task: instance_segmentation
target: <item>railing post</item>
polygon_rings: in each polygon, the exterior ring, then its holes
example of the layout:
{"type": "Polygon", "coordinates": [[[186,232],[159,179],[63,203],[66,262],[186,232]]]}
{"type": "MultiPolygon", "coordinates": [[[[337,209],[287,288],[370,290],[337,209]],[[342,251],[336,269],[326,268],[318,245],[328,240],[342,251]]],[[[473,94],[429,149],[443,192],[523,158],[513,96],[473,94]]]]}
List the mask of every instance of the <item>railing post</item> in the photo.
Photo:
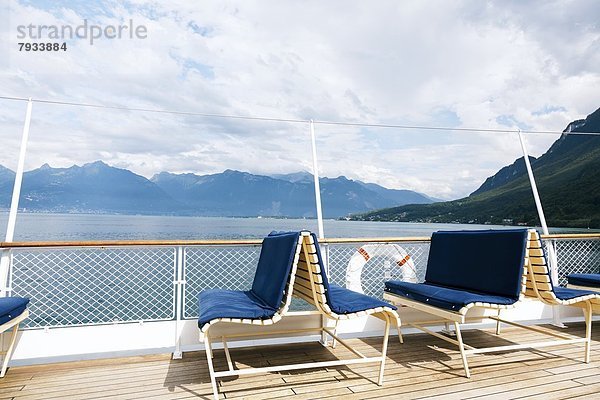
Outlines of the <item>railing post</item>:
{"type": "MultiPolygon", "coordinates": [[[[17,170],[15,174],[15,180],[14,184],[5,240],[5,242],[11,242],[13,241],[21,189],[22,181],[24,170],[24,165],[30,127],[32,108],[32,99],[29,98],[27,105],[19,156],[17,170]]],[[[7,285],[9,281],[8,276],[10,270],[11,250],[3,250],[0,262],[0,297],[7,296],[7,285]]]]}
{"type": "Polygon", "coordinates": [[[182,359],[183,355],[181,347],[181,338],[183,327],[182,308],[183,310],[183,286],[185,282],[183,278],[184,261],[185,253],[183,246],[177,246],[175,254],[175,283],[176,287],[175,298],[176,305],[175,309],[176,315],[175,334],[175,348],[172,357],[174,359],[182,359]]]}
{"type": "MultiPolygon", "coordinates": [[[[524,138],[520,129],[519,128],[518,134],[524,158],[524,160],[535,202],[542,229],[544,235],[548,235],[549,233],[541,201],[529,159],[524,138]]],[[[558,285],[558,265],[557,258],[553,242],[547,242],[548,260],[550,266],[551,276],[554,285],[558,285]]],[[[566,327],[561,321],[559,308],[555,306],[556,307],[552,307],[553,313],[553,324],[559,327],[566,327]]]]}
{"type": "MultiPolygon", "coordinates": [[[[315,196],[319,239],[324,239],[324,228],[322,210],[322,204],[321,199],[318,166],[318,162],[316,146],[316,138],[314,126],[314,122],[311,118],[310,123],[311,145],[312,151],[313,173],[315,196]]],[[[326,254],[324,262],[324,267],[327,275],[329,273],[328,253],[326,248],[326,254]]],[[[327,347],[327,334],[322,330],[321,339],[321,343],[327,347]]],[[[327,319],[323,315],[321,318],[321,327],[323,328],[327,326],[327,319]]]]}
{"type": "Polygon", "coordinates": [[[317,215],[318,229],[319,239],[325,238],[324,233],[323,220],[319,178],[318,165],[314,124],[313,120],[310,120],[310,126],[311,142],[312,154],[313,174],[315,193],[316,209],[317,215]]]}

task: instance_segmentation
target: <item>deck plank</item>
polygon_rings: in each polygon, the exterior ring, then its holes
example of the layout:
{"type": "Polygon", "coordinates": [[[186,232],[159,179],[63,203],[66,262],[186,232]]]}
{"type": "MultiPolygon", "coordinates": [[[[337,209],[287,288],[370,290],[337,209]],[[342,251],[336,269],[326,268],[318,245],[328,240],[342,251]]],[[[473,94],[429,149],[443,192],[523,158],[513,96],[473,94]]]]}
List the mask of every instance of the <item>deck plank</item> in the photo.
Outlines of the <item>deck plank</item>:
{"type": "MultiPolygon", "coordinates": [[[[550,348],[480,355],[468,358],[473,378],[465,378],[459,353],[448,343],[424,334],[405,335],[405,345],[400,344],[394,336],[389,345],[384,387],[375,384],[379,369],[376,364],[367,364],[246,376],[219,380],[221,399],[288,399],[307,400],[327,398],[361,399],[378,398],[428,399],[444,400],[469,398],[485,400],[523,398],[531,400],[544,400],[580,397],[587,398],[600,395],[600,384],[596,381],[600,373],[600,332],[594,332],[591,364],[583,364],[583,346],[565,345],[550,348]]],[[[204,352],[189,352],[180,360],[171,360],[168,354],[75,362],[11,368],[5,378],[0,381],[0,399],[28,400],[57,399],[73,400],[82,399],[150,399],[155,400],[213,398],[204,352]]],[[[350,357],[350,352],[341,345],[333,350],[313,342],[230,350],[238,368],[277,365],[298,362],[322,361],[350,357]]],[[[465,342],[477,346],[501,345],[517,340],[521,343],[539,340],[540,334],[505,326],[502,336],[497,336],[490,330],[470,330],[464,332],[465,342]]],[[[349,339],[353,347],[368,356],[377,356],[382,338],[349,339]]],[[[574,324],[561,332],[579,336],[585,331],[582,324],[574,324]]],[[[222,350],[215,350],[216,369],[226,369],[226,364],[222,350]]],[[[548,331],[558,331],[555,327],[545,326],[548,331]]]]}

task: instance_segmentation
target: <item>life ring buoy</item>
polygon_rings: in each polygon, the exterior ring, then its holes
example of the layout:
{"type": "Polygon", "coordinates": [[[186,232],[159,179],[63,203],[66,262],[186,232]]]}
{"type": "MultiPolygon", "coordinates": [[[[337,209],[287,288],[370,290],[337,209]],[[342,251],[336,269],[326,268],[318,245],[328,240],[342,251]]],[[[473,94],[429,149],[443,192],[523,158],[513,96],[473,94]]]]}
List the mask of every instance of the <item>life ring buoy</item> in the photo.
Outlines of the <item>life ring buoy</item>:
{"type": "Polygon", "coordinates": [[[409,282],[417,283],[416,270],[413,260],[404,248],[396,244],[368,244],[359,248],[352,256],[349,261],[346,271],[346,288],[360,293],[364,293],[362,286],[361,277],[363,269],[368,260],[373,257],[380,256],[391,258],[394,264],[400,268],[401,280],[409,282]]]}

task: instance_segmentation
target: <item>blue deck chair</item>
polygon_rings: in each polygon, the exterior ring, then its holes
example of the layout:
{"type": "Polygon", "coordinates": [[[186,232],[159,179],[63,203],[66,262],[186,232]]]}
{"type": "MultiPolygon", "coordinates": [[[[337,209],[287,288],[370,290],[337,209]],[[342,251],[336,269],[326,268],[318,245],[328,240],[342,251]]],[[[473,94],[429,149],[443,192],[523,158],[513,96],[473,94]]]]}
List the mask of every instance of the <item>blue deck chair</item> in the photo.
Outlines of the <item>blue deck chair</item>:
{"type": "Polygon", "coordinates": [[[10,360],[15,347],[19,324],[30,315],[27,309],[27,305],[30,299],[18,297],[0,297],[0,334],[4,335],[10,328],[13,328],[12,334],[9,343],[7,350],[3,354],[3,360],[2,367],[0,371],[0,378],[4,377],[10,360]]]}
{"type": "MultiPolygon", "coordinates": [[[[567,282],[568,280],[567,288],[598,292],[600,292],[600,274],[583,274],[578,273],[574,274],[567,275],[567,282]]],[[[600,299],[591,299],[592,309],[593,312],[600,313],[600,299]]]]}
{"type": "Polygon", "coordinates": [[[590,300],[596,296],[590,292],[578,291],[552,286],[539,236],[535,230],[512,229],[508,230],[460,231],[437,232],[432,235],[425,282],[416,284],[407,282],[386,281],[384,299],[438,316],[440,320],[409,324],[421,330],[458,346],[466,376],[470,377],[466,355],[560,345],[570,343],[586,343],[586,362],[589,362],[589,346],[591,342],[591,325],[588,311],[590,300]],[[534,298],[550,305],[572,305],[584,308],[587,329],[585,338],[576,338],[548,332],[532,326],[527,326],[500,318],[502,311],[513,307],[525,297],[534,298]],[[532,344],[518,344],[485,348],[477,348],[464,344],[459,324],[481,320],[486,318],[496,321],[496,333],[500,335],[500,322],[556,337],[560,339],[532,344]],[[453,323],[457,340],[428,329],[424,325],[435,325],[453,323]],[[467,317],[467,313],[473,309],[495,310],[496,315],[467,317]]]}
{"type": "Polygon", "coordinates": [[[250,371],[256,373],[269,371],[260,368],[239,370],[235,370],[226,342],[227,337],[222,335],[217,338],[222,342],[229,367],[227,371],[215,371],[212,361],[213,357],[211,327],[217,324],[271,325],[281,320],[283,316],[288,310],[291,303],[292,287],[302,245],[302,240],[300,232],[279,233],[273,232],[263,240],[257,268],[251,289],[246,291],[240,291],[217,289],[204,290],[198,295],[200,340],[204,342],[214,398],[219,399],[216,378],[246,374],[250,371]]]}
{"type": "MultiPolygon", "coordinates": [[[[288,312],[293,294],[310,299],[307,293],[312,293],[314,287],[322,293],[326,292],[321,282],[326,279],[317,254],[316,242],[309,232],[291,232],[287,233],[272,233],[263,240],[259,260],[251,291],[207,290],[199,294],[199,324],[201,340],[204,342],[214,397],[218,398],[217,378],[307,368],[319,368],[367,362],[384,362],[388,335],[386,330],[382,357],[365,357],[336,336],[334,332],[326,327],[281,330],[266,329],[262,334],[255,329],[251,332],[211,337],[211,328],[218,324],[272,325],[281,320],[288,312]],[[327,361],[235,370],[228,348],[226,339],[231,337],[242,338],[259,337],[263,335],[288,335],[298,334],[305,335],[312,332],[330,335],[361,358],[357,359],[327,361]],[[215,372],[212,360],[213,356],[212,343],[215,338],[222,342],[229,370],[215,372]]],[[[337,314],[330,308],[328,300],[316,298],[316,304],[323,305],[317,308],[317,312],[329,317],[349,318],[354,315],[365,315],[375,313],[390,313],[396,316],[393,306],[357,293],[354,297],[332,288],[329,297],[339,297],[337,314]]]]}
{"type": "Polygon", "coordinates": [[[600,290],[600,274],[586,274],[576,273],[567,275],[568,285],[573,288],[584,288],[587,290],[593,290],[597,291],[600,290]]]}

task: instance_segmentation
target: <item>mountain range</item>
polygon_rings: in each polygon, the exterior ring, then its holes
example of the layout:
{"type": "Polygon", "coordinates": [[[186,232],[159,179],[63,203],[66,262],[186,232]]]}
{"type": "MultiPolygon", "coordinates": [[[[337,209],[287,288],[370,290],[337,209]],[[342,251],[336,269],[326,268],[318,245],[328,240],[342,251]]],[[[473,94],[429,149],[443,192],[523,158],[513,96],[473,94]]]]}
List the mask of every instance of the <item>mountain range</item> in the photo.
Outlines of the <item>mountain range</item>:
{"type": "MultiPolygon", "coordinates": [[[[101,161],[66,168],[53,168],[46,164],[39,168],[24,173],[19,209],[36,212],[147,214],[160,215],[236,216],[315,217],[313,176],[307,172],[266,176],[231,170],[209,175],[160,173],[149,179],[127,170],[110,166],[101,161]]],[[[375,184],[352,180],[342,176],[335,178],[320,178],[324,217],[337,218],[353,213],[410,203],[430,203],[434,200],[422,194],[408,190],[392,190],[375,184]]],[[[0,208],[9,208],[15,173],[0,165],[0,208]]]]}
{"type": "MultiPolygon", "coordinates": [[[[600,108],[585,119],[574,121],[567,126],[562,136],[553,143],[546,153],[538,158],[529,157],[539,191],[548,225],[558,227],[600,228],[600,135],[577,135],[576,132],[589,132],[600,133],[600,108]]],[[[531,226],[539,226],[539,221],[523,156],[512,164],[503,168],[489,178],[476,190],[467,197],[452,201],[423,205],[407,205],[379,210],[352,216],[355,220],[388,221],[479,223],[504,224],[519,224],[531,226]]]]}

